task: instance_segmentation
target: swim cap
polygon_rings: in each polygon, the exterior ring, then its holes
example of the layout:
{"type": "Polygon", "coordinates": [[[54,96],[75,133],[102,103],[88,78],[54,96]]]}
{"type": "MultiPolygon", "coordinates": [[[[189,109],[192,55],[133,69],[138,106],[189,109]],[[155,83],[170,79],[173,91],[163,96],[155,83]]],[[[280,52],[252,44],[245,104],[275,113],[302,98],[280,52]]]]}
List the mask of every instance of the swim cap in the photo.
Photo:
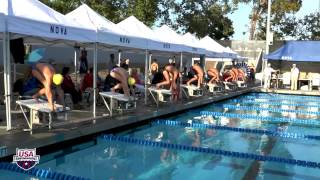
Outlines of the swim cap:
{"type": "Polygon", "coordinates": [[[63,81],[64,78],[63,77],[61,74],[54,74],[53,79],[53,83],[56,85],[60,85],[63,81]]]}
{"type": "Polygon", "coordinates": [[[130,77],[128,79],[128,83],[130,86],[135,85],[136,82],[134,78],[130,77]]]}

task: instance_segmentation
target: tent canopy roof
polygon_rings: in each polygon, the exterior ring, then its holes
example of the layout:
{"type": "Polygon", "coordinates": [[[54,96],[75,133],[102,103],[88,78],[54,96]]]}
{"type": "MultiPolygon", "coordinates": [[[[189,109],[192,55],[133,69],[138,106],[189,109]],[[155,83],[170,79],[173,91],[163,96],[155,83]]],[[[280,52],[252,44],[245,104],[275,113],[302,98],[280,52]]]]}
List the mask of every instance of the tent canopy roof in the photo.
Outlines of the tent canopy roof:
{"type": "Polygon", "coordinates": [[[85,42],[93,42],[95,39],[95,30],[86,28],[56,11],[47,6],[39,1],[35,0],[0,0],[0,13],[4,14],[7,21],[7,28],[9,32],[14,33],[25,35],[47,38],[69,40],[85,42]]]}
{"type": "Polygon", "coordinates": [[[181,45],[170,42],[160,39],[156,33],[142,22],[137,19],[136,17],[132,16],[131,16],[126,19],[118,23],[117,26],[127,31],[129,35],[147,39],[147,49],[156,51],[171,52],[181,52],[183,47],[181,45]]]}
{"type": "Polygon", "coordinates": [[[320,45],[320,41],[286,41],[284,45],[275,51],[269,54],[264,57],[265,59],[274,60],[278,60],[297,61],[318,62],[320,62],[320,51],[319,53],[320,45]]]}
{"type": "Polygon", "coordinates": [[[199,54],[207,54],[207,52],[202,46],[200,43],[200,42],[196,37],[191,34],[191,33],[188,32],[182,36],[184,41],[184,45],[185,44],[189,46],[194,48],[193,49],[194,53],[199,54]]]}
{"type": "Polygon", "coordinates": [[[157,35],[160,38],[166,41],[167,41],[178,44],[183,44],[182,36],[181,36],[178,34],[176,32],[166,25],[163,25],[159,28],[154,29],[154,31],[157,35]]]}
{"type": "Polygon", "coordinates": [[[82,5],[65,15],[67,17],[73,20],[86,27],[90,27],[93,29],[102,30],[114,33],[124,33],[124,31],[120,28],[118,27],[112,22],[96,12],[87,5],[86,4],[82,4],[82,5]]]}
{"type": "Polygon", "coordinates": [[[130,35],[139,37],[151,39],[155,39],[158,40],[155,35],[153,31],[147,26],[142,22],[137,19],[136,17],[132,16],[131,16],[126,19],[125,19],[117,24],[117,26],[128,32],[130,35]]]}
{"type": "Polygon", "coordinates": [[[97,42],[103,43],[106,45],[112,46],[122,50],[127,50],[125,51],[136,49],[134,50],[143,49],[147,49],[147,39],[127,35],[128,33],[123,29],[119,27],[115,24],[96,12],[87,5],[83,3],[81,6],[66,15],[68,18],[72,19],[82,25],[89,28],[96,29],[97,33],[97,42]]]}

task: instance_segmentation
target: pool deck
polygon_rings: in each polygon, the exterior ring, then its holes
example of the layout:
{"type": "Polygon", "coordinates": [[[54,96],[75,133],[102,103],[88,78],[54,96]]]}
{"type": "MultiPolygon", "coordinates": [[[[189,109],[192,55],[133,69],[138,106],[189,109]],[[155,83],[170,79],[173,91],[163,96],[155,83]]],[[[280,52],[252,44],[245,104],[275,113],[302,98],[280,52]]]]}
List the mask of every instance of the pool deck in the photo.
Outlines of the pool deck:
{"type": "MultiPolygon", "coordinates": [[[[16,148],[37,148],[37,154],[43,154],[56,150],[73,141],[81,142],[86,138],[93,138],[93,135],[96,135],[102,132],[112,132],[116,130],[121,130],[131,128],[140,124],[147,123],[149,120],[175,114],[193,108],[216,102],[238,96],[253,91],[257,91],[257,86],[252,87],[242,88],[236,91],[231,92],[219,93],[210,96],[208,95],[181,101],[174,104],[170,103],[161,105],[158,108],[154,105],[145,105],[141,102],[136,110],[131,112],[127,112],[123,114],[119,114],[112,117],[99,116],[94,119],[90,118],[84,118],[78,121],[53,126],[54,128],[50,130],[45,127],[39,127],[34,129],[32,133],[20,130],[6,131],[4,129],[0,129],[0,146],[6,146],[6,154],[2,154],[2,158],[0,160],[12,161],[12,155],[16,153],[16,148]]],[[[105,107],[100,107],[100,112],[103,112],[105,107]]]]}

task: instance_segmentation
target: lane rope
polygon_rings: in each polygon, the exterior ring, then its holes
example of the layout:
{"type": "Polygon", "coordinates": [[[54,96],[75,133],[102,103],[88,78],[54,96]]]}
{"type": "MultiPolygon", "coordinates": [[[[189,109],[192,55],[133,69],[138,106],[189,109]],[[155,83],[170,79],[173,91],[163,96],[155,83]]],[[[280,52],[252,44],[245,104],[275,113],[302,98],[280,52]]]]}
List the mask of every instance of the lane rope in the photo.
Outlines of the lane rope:
{"type": "Polygon", "coordinates": [[[206,111],[202,111],[199,113],[203,116],[213,116],[217,117],[236,118],[243,119],[256,120],[269,122],[286,123],[298,124],[309,125],[318,126],[320,125],[320,121],[314,120],[299,119],[291,118],[278,117],[264,116],[259,116],[251,114],[238,114],[230,113],[214,112],[206,111]]]}
{"type": "Polygon", "coordinates": [[[266,108],[254,106],[240,106],[228,104],[223,104],[223,108],[233,109],[238,110],[259,110],[263,111],[276,112],[280,113],[285,112],[291,113],[304,114],[309,114],[320,115],[320,113],[319,111],[315,111],[299,110],[288,109],[274,108],[266,108]]]}
{"type": "Polygon", "coordinates": [[[121,136],[116,136],[111,134],[107,134],[102,136],[102,138],[108,141],[114,141],[127,143],[134,144],[142,146],[147,146],[154,147],[171,149],[188,151],[195,152],[211,154],[237,158],[254,160],[259,161],[265,161],[281,163],[286,164],[299,166],[313,168],[320,168],[320,163],[316,162],[301,160],[285,158],[273,156],[267,156],[250,153],[237,152],[233,151],[229,151],[217,149],[200,147],[185,145],[168,143],[164,142],[160,142],[148,140],[134,138],[121,136]]]}
{"type": "Polygon", "coordinates": [[[24,174],[35,177],[48,179],[55,180],[89,180],[91,179],[75,176],[69,175],[52,171],[50,170],[37,168],[33,168],[27,171],[24,170],[19,167],[14,163],[9,163],[1,162],[0,165],[0,170],[4,170],[18,173],[23,174],[24,174]]]}
{"type": "Polygon", "coordinates": [[[266,97],[262,97],[262,98],[260,97],[248,95],[249,96],[244,96],[240,98],[243,99],[247,99],[262,100],[260,99],[266,100],[277,101],[281,100],[297,102],[307,102],[305,101],[312,102],[320,102],[320,99],[316,99],[313,97],[314,98],[308,97],[274,97],[270,96],[270,98],[266,97]]]}
{"type": "Polygon", "coordinates": [[[224,130],[238,132],[250,133],[255,134],[259,134],[263,135],[264,134],[269,136],[278,137],[288,138],[297,139],[309,139],[320,140],[320,136],[311,135],[307,135],[300,133],[293,133],[277,131],[264,130],[260,129],[242,128],[235,127],[221,126],[209,124],[194,123],[190,123],[178,121],[166,120],[158,120],[151,123],[153,125],[164,125],[178,127],[188,127],[206,129],[224,130]]]}
{"type": "Polygon", "coordinates": [[[287,106],[295,106],[304,107],[309,108],[307,107],[314,108],[320,108],[320,105],[312,104],[308,105],[310,104],[304,104],[289,102],[290,103],[285,102],[281,103],[283,102],[268,101],[270,102],[257,101],[251,100],[246,100],[242,101],[237,99],[232,99],[234,100],[230,100],[233,102],[243,104],[264,104],[278,106],[286,105],[287,106]]]}
{"type": "Polygon", "coordinates": [[[260,97],[268,97],[275,98],[279,97],[292,98],[300,99],[300,98],[313,100],[314,99],[318,99],[320,100],[319,96],[313,95],[291,95],[285,94],[269,93],[250,93],[251,96],[255,96],[259,98],[260,97]]]}

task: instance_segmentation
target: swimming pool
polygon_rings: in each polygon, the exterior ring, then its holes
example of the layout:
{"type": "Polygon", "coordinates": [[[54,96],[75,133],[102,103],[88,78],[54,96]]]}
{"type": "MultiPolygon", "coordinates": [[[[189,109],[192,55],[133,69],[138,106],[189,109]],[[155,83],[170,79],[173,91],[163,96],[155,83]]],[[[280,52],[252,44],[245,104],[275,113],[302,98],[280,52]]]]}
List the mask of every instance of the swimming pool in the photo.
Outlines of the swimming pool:
{"type": "MultiPolygon", "coordinates": [[[[259,93],[251,93],[239,97],[199,108],[190,110],[183,113],[169,118],[156,120],[146,125],[110,136],[100,136],[94,141],[67,148],[41,157],[41,162],[35,168],[91,179],[211,179],[215,178],[224,179],[320,179],[320,164],[311,164],[320,162],[320,123],[319,107],[320,97],[312,97],[259,93]],[[309,165],[303,164],[310,161],[309,165]]],[[[30,176],[4,170],[0,170],[0,179],[7,179],[19,176],[19,179],[30,179],[30,176]]],[[[31,176],[44,177],[35,174],[31,176]]]]}

